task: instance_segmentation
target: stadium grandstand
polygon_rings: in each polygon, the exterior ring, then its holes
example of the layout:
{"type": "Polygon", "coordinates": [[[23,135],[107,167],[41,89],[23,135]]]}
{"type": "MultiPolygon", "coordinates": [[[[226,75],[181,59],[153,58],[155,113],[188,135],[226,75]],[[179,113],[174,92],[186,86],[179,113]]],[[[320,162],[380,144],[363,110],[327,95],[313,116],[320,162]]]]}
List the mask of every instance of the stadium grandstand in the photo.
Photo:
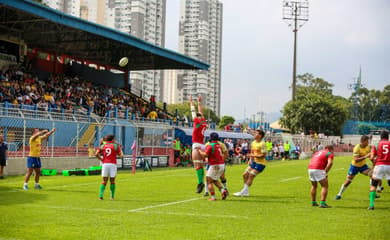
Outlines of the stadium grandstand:
{"type": "MultiPolygon", "coordinates": [[[[198,69],[207,70],[209,65],[200,61],[154,45],[124,33],[74,17],[33,2],[25,0],[6,1],[0,0],[0,26],[3,30],[0,39],[1,48],[0,57],[0,121],[1,133],[10,146],[9,151],[10,157],[26,157],[29,151],[28,140],[34,128],[47,129],[57,127],[57,133],[48,139],[44,145],[42,153],[43,157],[83,158],[88,157],[88,152],[99,144],[101,137],[107,134],[115,134],[119,143],[123,146],[124,154],[131,155],[135,144],[137,153],[142,149],[143,154],[153,156],[152,164],[167,165],[172,151],[170,141],[173,137],[175,125],[180,124],[164,109],[157,108],[153,99],[143,99],[142,94],[129,86],[129,73],[134,70],[165,69],[198,69]],[[118,62],[124,56],[130,60],[125,67],[118,66],[118,62]],[[150,115],[153,110],[157,113],[150,115]],[[159,156],[163,156],[161,162],[159,156]]],[[[83,164],[90,165],[96,163],[96,159],[89,159],[83,164]]],[[[54,165],[60,169],[64,166],[54,165]]],[[[81,166],[76,163],[74,167],[81,166]]]]}

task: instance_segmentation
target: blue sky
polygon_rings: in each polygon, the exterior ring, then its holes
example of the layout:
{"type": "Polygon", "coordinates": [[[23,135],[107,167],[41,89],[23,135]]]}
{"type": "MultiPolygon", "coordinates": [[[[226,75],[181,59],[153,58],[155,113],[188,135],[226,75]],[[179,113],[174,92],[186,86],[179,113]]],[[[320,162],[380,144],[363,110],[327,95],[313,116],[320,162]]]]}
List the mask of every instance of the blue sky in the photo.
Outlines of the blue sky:
{"type": "MultiPolygon", "coordinates": [[[[291,92],[290,87],[292,80],[293,32],[282,19],[282,0],[223,0],[222,79],[221,115],[229,115],[238,119],[242,119],[260,111],[269,112],[279,112],[285,103],[291,99],[291,92]]],[[[360,66],[362,70],[362,78],[364,86],[370,89],[383,90],[383,87],[390,84],[390,1],[386,0],[325,0],[309,0],[309,21],[298,31],[298,50],[297,73],[302,74],[307,72],[324,79],[334,85],[333,89],[334,94],[346,97],[350,97],[351,91],[348,87],[358,75],[360,66]]],[[[178,25],[180,9],[180,0],[167,0],[167,15],[166,48],[178,51],[178,25]]]]}

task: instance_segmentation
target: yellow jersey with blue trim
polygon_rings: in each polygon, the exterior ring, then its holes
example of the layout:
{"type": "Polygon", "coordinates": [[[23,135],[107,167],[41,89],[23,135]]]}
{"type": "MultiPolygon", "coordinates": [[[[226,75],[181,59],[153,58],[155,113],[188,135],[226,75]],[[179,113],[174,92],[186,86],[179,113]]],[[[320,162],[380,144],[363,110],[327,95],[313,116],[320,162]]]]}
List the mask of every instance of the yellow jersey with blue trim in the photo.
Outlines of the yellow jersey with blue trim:
{"type": "Polygon", "coordinates": [[[30,137],[29,141],[30,149],[29,156],[32,157],[40,157],[41,151],[41,144],[42,138],[41,136],[37,136],[34,140],[33,137],[30,137]]]}
{"type": "MultiPolygon", "coordinates": [[[[251,151],[252,155],[256,156],[262,154],[266,154],[266,146],[264,141],[261,141],[259,142],[255,140],[251,143],[251,151]]],[[[261,164],[266,165],[266,163],[265,156],[261,157],[254,157],[253,160],[257,163],[261,164]]]]}
{"type": "Polygon", "coordinates": [[[356,162],[354,158],[357,157],[362,157],[370,153],[371,152],[371,148],[368,144],[366,147],[362,147],[360,146],[362,145],[358,144],[354,147],[353,152],[353,154],[352,165],[357,167],[361,167],[365,165],[366,163],[366,159],[363,160],[359,162],[356,162]]]}

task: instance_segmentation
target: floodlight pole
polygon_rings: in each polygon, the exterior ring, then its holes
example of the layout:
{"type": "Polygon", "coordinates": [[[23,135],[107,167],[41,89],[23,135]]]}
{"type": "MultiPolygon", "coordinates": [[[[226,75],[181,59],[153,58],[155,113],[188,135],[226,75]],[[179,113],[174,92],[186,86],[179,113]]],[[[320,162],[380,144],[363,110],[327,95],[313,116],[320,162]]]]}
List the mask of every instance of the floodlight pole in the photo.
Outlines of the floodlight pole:
{"type": "Polygon", "coordinates": [[[294,10],[294,17],[295,15],[294,22],[294,31],[293,29],[294,35],[294,43],[293,60],[293,68],[292,85],[292,98],[293,102],[295,100],[296,92],[296,69],[297,51],[297,31],[298,33],[297,24],[297,7],[295,7],[294,10]]]}
{"type": "Polygon", "coordinates": [[[297,51],[297,34],[298,30],[308,19],[308,0],[283,0],[283,19],[288,21],[289,26],[293,25],[294,39],[293,65],[292,88],[292,100],[295,101],[296,89],[296,73],[297,51]],[[298,25],[298,22],[303,22],[302,24],[298,25]],[[293,20],[293,24],[291,23],[293,20]]]}

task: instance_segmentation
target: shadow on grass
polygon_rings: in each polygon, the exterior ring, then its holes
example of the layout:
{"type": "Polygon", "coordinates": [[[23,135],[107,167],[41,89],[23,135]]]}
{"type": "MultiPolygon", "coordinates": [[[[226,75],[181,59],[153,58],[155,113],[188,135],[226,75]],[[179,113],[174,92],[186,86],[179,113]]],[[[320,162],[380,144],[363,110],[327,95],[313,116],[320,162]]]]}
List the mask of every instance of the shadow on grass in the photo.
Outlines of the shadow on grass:
{"type": "Polygon", "coordinates": [[[42,190],[37,190],[33,189],[27,190],[27,191],[20,188],[13,188],[4,186],[0,186],[0,201],[2,205],[13,205],[17,204],[34,203],[35,201],[39,201],[43,200],[47,198],[47,194],[42,194],[42,190]]]}

